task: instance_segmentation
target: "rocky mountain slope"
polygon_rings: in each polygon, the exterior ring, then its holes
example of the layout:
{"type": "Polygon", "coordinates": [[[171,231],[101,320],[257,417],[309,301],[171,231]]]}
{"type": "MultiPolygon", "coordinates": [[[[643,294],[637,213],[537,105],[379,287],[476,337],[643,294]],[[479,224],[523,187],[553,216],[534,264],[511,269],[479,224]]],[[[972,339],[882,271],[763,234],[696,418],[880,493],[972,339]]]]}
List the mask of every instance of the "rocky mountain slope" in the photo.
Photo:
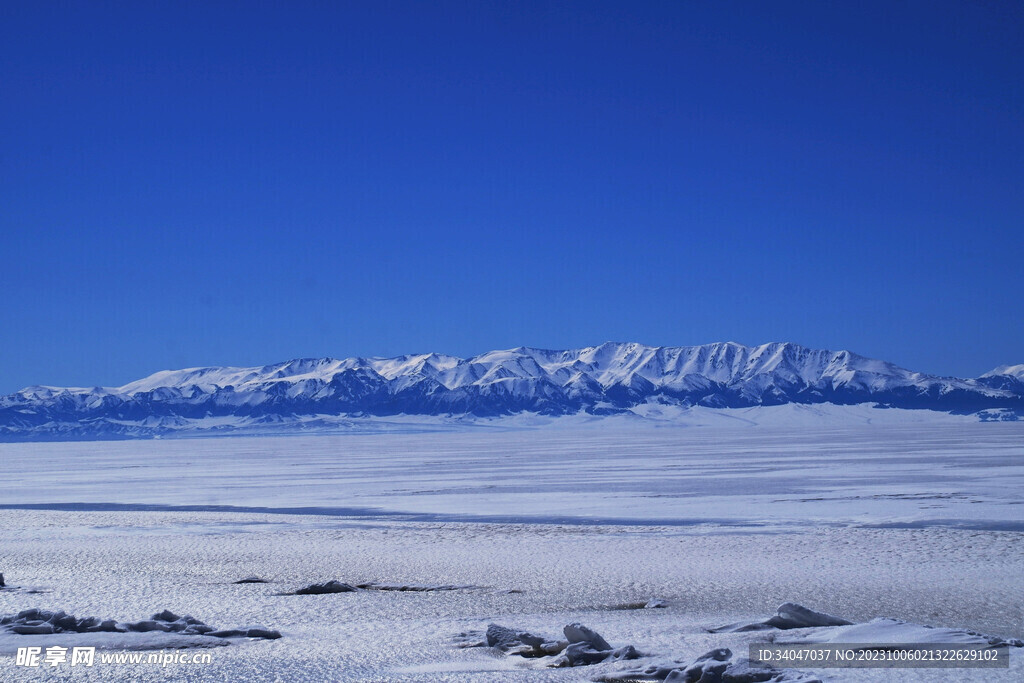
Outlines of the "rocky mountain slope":
{"type": "Polygon", "coordinates": [[[255,426],[298,425],[307,430],[327,423],[315,418],[413,415],[491,417],[528,413],[553,416],[587,413],[593,415],[628,413],[645,404],[731,408],[788,404],[875,404],[879,407],[920,409],[978,415],[983,419],[1024,417],[1024,366],[1003,366],[975,380],[930,376],[846,351],[813,350],[793,343],[774,343],[753,347],[727,342],[688,347],[652,347],[634,343],[610,343],[574,350],[545,350],[525,347],[491,352],[465,359],[433,353],[392,358],[302,359],[253,368],[216,367],[163,371],[117,388],[62,388],[33,386],[0,399],[0,440],[133,437],[201,431],[226,432],[255,426]]]}

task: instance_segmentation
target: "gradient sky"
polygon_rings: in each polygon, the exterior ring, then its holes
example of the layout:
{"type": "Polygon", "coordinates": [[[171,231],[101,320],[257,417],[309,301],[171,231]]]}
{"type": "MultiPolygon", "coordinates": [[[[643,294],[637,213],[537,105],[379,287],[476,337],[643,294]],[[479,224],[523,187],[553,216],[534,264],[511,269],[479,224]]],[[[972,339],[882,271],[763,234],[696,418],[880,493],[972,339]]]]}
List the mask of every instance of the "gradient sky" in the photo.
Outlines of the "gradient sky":
{"type": "Polygon", "coordinates": [[[1024,363],[1024,4],[1009,1],[847,2],[146,2],[8,2],[0,4],[0,393],[31,385],[118,385],[160,369],[208,365],[256,365],[299,357],[444,352],[462,356],[521,345],[563,349],[614,340],[662,345],[786,341],[880,357],[923,372],[974,377],[1000,363],[1024,363]]]}

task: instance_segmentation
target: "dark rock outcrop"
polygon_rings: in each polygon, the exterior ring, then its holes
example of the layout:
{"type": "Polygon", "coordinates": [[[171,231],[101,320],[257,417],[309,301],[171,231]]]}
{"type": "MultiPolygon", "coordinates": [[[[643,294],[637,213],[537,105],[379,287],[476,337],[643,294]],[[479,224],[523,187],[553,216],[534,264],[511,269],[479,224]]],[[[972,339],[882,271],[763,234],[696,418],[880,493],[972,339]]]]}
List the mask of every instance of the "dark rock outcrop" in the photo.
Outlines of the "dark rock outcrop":
{"type": "Polygon", "coordinates": [[[191,616],[179,616],[168,610],[164,610],[145,620],[119,623],[114,620],[95,617],[78,618],[63,611],[51,611],[34,608],[0,618],[0,628],[21,635],[44,635],[64,633],[94,633],[98,632],[137,633],[160,632],[196,636],[206,636],[222,638],[239,637],[274,639],[282,637],[279,632],[261,628],[218,630],[191,616]]]}

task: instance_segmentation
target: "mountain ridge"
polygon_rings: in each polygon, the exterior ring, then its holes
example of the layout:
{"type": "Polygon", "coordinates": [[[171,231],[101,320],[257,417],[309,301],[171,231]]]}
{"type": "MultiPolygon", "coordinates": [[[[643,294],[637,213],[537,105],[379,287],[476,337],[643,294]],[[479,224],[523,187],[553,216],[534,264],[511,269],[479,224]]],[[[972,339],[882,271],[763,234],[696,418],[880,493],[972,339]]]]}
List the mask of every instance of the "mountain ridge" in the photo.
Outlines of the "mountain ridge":
{"type": "Polygon", "coordinates": [[[843,405],[874,403],[880,407],[919,409],[978,415],[980,419],[1014,419],[1024,415],[1024,366],[1002,366],[974,380],[933,376],[847,351],[813,349],[790,342],[776,342],[750,347],[732,341],[684,347],[648,346],[634,342],[606,342],[596,346],[561,351],[528,347],[489,351],[467,359],[432,352],[391,357],[305,358],[252,367],[217,366],[160,371],[118,387],[60,387],[32,386],[0,398],[0,440],[142,437],[205,431],[212,420],[222,432],[231,432],[232,419],[263,424],[296,424],[311,416],[381,417],[398,415],[498,417],[527,413],[556,416],[586,413],[597,416],[625,413],[647,403],[720,408],[827,403],[843,405]]]}

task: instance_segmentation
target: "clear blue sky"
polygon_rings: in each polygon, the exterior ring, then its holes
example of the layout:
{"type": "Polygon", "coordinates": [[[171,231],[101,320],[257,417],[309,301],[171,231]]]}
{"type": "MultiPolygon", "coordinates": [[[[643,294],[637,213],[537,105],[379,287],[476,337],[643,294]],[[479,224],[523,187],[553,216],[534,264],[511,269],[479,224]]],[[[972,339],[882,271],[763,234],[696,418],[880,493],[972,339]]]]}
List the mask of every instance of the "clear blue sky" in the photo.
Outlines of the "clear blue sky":
{"type": "Polygon", "coordinates": [[[7,2],[0,4],[0,393],[32,384],[117,385],[160,369],[217,364],[254,365],[307,356],[387,355],[431,351],[465,355],[521,345],[563,349],[616,340],[675,346],[730,340],[748,344],[790,340],[820,348],[846,348],[927,372],[973,376],[1002,363],[1024,363],[1024,5],[1015,1],[841,2],[156,2],[7,2]]]}

